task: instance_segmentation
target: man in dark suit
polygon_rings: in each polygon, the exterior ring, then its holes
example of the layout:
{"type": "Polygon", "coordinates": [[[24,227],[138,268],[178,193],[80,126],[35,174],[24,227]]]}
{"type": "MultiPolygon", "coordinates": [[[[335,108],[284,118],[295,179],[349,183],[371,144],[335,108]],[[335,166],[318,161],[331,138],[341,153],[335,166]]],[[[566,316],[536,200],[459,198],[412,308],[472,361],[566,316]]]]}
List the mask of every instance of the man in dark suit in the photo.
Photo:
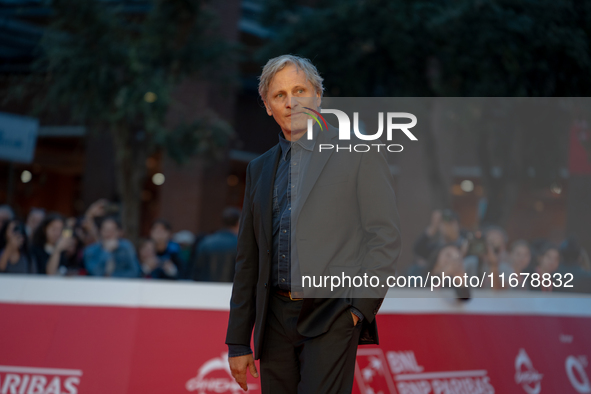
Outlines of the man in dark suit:
{"type": "Polygon", "coordinates": [[[320,289],[307,287],[301,277],[348,276],[377,276],[384,285],[386,277],[394,274],[394,266],[400,252],[399,218],[395,203],[393,180],[383,152],[333,152],[319,147],[338,144],[338,131],[331,126],[314,127],[313,138],[305,138],[310,111],[318,110],[322,96],[322,80],[315,67],[307,60],[289,54],[270,60],[264,68],[260,79],[259,90],[268,114],[274,117],[281,129],[278,144],[250,163],[247,169],[245,197],[241,217],[235,273],[226,343],[229,347],[229,363],[233,376],[243,389],[247,391],[246,372],[258,377],[254,359],[260,359],[262,392],[269,394],[291,393],[306,394],[349,393],[352,389],[357,344],[378,344],[377,326],[375,318],[387,289],[383,286],[341,286],[334,291],[325,287],[320,289]],[[254,325],[254,358],[249,345],[254,325]]]}

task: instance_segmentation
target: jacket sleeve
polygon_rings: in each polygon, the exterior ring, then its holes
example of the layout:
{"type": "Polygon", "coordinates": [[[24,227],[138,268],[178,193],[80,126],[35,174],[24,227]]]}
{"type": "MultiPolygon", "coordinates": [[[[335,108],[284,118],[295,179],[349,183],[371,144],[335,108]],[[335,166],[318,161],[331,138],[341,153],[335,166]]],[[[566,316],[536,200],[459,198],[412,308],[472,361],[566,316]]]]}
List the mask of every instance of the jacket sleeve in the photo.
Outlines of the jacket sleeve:
{"type": "Polygon", "coordinates": [[[364,153],[360,162],[357,183],[357,193],[361,224],[365,235],[363,244],[366,249],[359,275],[377,276],[385,286],[352,288],[352,306],[360,311],[370,324],[372,322],[387,292],[388,288],[385,282],[388,276],[395,275],[396,263],[400,254],[401,248],[400,222],[394,190],[394,181],[384,154],[372,150],[364,153]]]}
{"type": "Polygon", "coordinates": [[[252,354],[253,353],[250,347],[251,346],[240,345],[228,344],[228,356],[229,358],[233,357],[237,357],[245,355],[252,354]]]}
{"type": "Polygon", "coordinates": [[[240,220],[235,269],[230,307],[230,314],[225,344],[250,346],[251,339],[256,313],[256,290],[258,278],[259,257],[258,246],[256,241],[252,210],[252,186],[251,165],[248,165],[246,173],[246,184],[244,200],[240,220]]]}

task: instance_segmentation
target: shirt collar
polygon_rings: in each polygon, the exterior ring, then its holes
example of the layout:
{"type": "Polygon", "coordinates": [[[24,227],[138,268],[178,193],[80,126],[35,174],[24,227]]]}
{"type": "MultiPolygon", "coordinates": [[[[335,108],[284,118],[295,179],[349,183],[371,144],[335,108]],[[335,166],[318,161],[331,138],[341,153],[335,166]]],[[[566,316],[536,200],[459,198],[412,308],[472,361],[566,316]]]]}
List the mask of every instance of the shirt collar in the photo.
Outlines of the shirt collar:
{"type": "Polygon", "coordinates": [[[283,160],[286,160],[286,156],[290,149],[290,141],[286,140],[284,136],[282,131],[280,131],[278,135],[280,147],[282,152],[281,155],[283,160]]]}
{"type": "Polygon", "coordinates": [[[286,140],[281,130],[278,135],[280,147],[281,147],[283,160],[286,160],[287,153],[288,153],[292,145],[298,145],[303,148],[309,151],[313,151],[315,144],[316,138],[318,134],[318,130],[315,126],[313,129],[313,137],[310,141],[305,134],[297,141],[293,143],[290,141],[286,140]]]}

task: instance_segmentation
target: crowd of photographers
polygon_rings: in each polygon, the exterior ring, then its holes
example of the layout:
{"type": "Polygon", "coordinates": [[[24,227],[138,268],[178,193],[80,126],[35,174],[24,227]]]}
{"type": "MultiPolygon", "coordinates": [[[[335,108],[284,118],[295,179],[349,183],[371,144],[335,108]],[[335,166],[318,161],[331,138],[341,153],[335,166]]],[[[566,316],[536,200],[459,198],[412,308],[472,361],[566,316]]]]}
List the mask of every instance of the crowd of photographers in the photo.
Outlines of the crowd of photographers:
{"type": "Polygon", "coordinates": [[[450,210],[432,212],[431,222],[414,243],[415,260],[407,272],[407,276],[419,276],[424,277],[445,274],[452,277],[474,276],[485,277],[483,288],[578,292],[591,292],[591,264],[588,254],[578,243],[576,237],[568,237],[558,245],[544,239],[526,240],[516,240],[509,244],[507,234],[503,228],[496,226],[490,226],[474,231],[469,232],[461,229],[458,215],[450,210]]]}
{"type": "MultiPolygon", "coordinates": [[[[90,206],[83,216],[67,218],[35,208],[30,211],[25,221],[18,220],[9,206],[0,206],[0,273],[29,273],[51,275],[85,275],[105,277],[141,277],[159,279],[182,279],[200,281],[233,282],[240,210],[230,207],[224,210],[222,218],[223,227],[213,234],[197,236],[187,230],[174,233],[169,223],[164,220],[156,220],[152,225],[148,237],[139,241],[137,247],[124,237],[120,222],[109,210],[111,204],[106,200],[99,200],[90,206]]],[[[523,289],[545,291],[591,292],[591,263],[588,255],[573,236],[557,245],[545,240],[516,240],[509,245],[507,234],[501,227],[491,226],[469,232],[461,229],[458,215],[450,210],[432,212],[431,222],[414,243],[414,260],[407,272],[408,276],[423,277],[445,274],[452,277],[468,275],[489,278],[482,287],[500,289],[523,289]],[[566,286],[555,286],[571,278],[566,286]],[[550,281],[541,281],[545,277],[551,277],[550,281]],[[537,275],[539,280],[531,281],[537,275]]]]}
{"type": "Polygon", "coordinates": [[[222,216],[223,228],[212,234],[196,236],[188,231],[173,232],[169,222],[157,219],[152,225],[148,237],[139,241],[138,247],[124,237],[119,219],[108,210],[111,205],[107,200],[99,200],[90,206],[83,216],[67,218],[55,213],[46,213],[43,209],[35,208],[30,211],[25,222],[16,218],[10,206],[0,206],[0,273],[9,273],[57,275],[86,275],[104,277],[141,277],[159,279],[229,282],[233,280],[240,210],[232,207],[226,208],[222,216]]]}

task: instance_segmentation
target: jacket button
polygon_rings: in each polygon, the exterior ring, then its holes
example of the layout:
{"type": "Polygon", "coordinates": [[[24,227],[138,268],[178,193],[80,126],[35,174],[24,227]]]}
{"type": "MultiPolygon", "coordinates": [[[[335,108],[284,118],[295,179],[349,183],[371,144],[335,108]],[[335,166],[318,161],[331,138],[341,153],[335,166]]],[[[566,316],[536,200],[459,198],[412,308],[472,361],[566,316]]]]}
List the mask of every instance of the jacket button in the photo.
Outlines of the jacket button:
{"type": "Polygon", "coordinates": [[[270,254],[270,250],[267,250],[267,254],[270,254]]]}
{"type": "Polygon", "coordinates": [[[264,286],[266,289],[268,287],[268,283],[265,283],[264,286]]]}

